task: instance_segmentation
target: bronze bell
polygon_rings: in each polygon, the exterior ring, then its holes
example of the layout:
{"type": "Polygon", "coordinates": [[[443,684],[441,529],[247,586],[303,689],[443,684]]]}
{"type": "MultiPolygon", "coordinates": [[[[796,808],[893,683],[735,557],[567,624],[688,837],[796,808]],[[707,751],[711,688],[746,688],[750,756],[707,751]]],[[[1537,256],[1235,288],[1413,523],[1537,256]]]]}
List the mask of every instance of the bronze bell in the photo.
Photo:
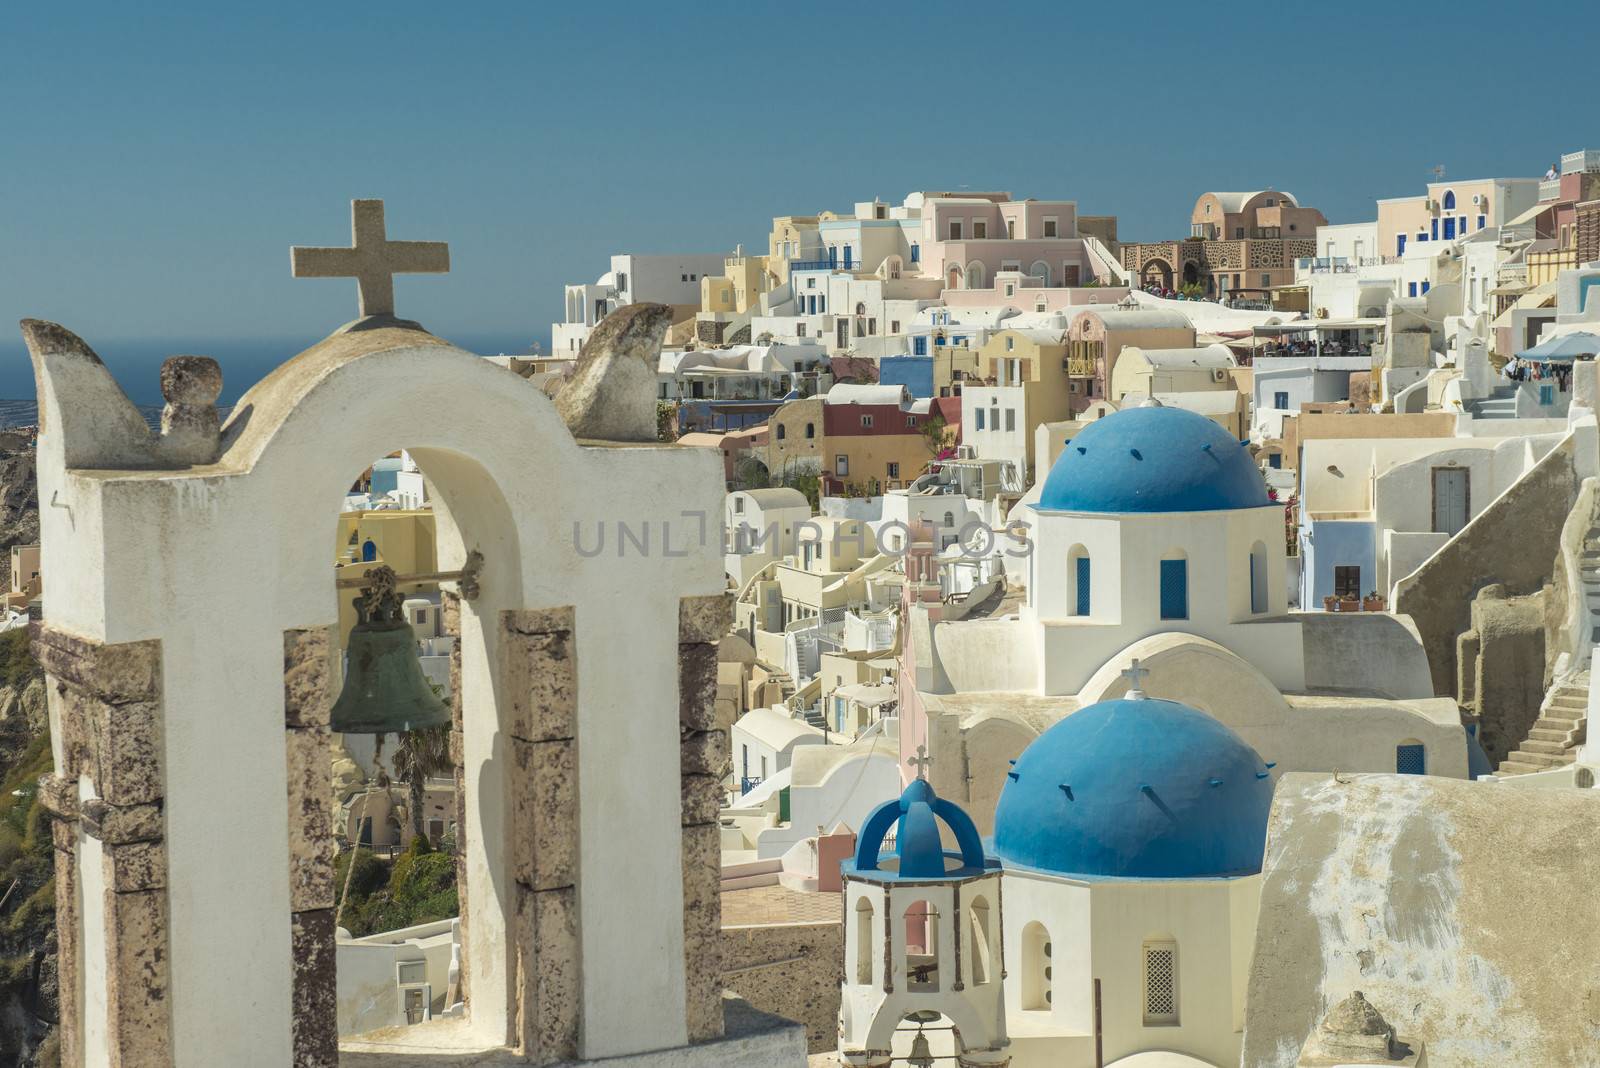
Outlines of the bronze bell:
{"type": "Polygon", "coordinates": [[[346,677],[331,714],[331,729],[341,733],[376,734],[398,733],[451,725],[451,709],[437,696],[422,671],[411,626],[404,618],[392,568],[381,566],[369,573],[370,583],[354,601],[359,621],[349,634],[346,677]]]}
{"type": "Polygon", "coordinates": [[[932,1068],[936,1059],[931,1055],[931,1048],[928,1038],[919,1030],[914,1038],[907,1064],[921,1068],[932,1068]]]}

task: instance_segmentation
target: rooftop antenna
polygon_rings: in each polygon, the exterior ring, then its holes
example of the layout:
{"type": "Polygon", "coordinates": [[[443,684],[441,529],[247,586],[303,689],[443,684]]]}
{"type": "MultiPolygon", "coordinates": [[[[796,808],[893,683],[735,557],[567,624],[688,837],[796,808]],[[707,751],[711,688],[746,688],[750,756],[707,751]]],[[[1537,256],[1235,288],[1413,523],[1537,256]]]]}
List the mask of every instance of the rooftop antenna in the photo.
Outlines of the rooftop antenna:
{"type": "Polygon", "coordinates": [[[1434,177],[1435,181],[1443,181],[1447,170],[1443,164],[1438,164],[1430,170],[1434,177]]]}

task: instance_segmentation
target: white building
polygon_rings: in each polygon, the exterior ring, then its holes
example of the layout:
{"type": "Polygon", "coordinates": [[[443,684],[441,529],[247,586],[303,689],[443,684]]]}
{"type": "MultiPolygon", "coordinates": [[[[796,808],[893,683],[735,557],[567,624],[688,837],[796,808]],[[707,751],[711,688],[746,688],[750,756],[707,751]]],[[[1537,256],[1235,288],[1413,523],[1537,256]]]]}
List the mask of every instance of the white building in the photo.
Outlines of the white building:
{"type": "Polygon", "coordinates": [[[552,324],[552,355],[576,354],[600,320],[619,307],[635,303],[661,303],[684,309],[683,319],[700,306],[701,277],[722,275],[726,258],[724,253],[641,255],[625,254],[612,255],[610,269],[591,284],[574,284],[564,287],[564,320],[552,324]]]}
{"type": "Polygon", "coordinates": [[[740,588],[769,563],[796,554],[796,528],[811,518],[810,505],[803,493],[791,488],[778,487],[729,492],[724,501],[723,526],[726,547],[725,568],[735,587],[740,588]]]}

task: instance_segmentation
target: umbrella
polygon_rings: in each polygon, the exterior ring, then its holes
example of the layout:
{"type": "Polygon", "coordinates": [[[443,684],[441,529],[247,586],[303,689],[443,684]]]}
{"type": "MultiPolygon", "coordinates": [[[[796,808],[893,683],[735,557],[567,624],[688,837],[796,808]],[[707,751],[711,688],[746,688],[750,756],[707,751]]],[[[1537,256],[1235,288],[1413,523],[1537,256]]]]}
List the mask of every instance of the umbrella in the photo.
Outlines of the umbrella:
{"type": "Polygon", "coordinates": [[[1569,361],[1581,355],[1593,356],[1600,352],[1600,335],[1585,331],[1577,331],[1558,336],[1517,354],[1523,358],[1538,361],[1565,360],[1569,361]]]}

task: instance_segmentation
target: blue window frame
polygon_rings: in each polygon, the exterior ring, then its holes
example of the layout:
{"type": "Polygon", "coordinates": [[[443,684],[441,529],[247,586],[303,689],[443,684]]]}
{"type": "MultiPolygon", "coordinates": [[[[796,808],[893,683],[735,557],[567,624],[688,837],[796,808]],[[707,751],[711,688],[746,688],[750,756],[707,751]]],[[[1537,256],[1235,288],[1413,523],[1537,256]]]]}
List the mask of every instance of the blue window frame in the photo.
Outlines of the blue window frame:
{"type": "Polygon", "coordinates": [[[1430,220],[1430,239],[1436,241],[1439,239],[1439,219],[1435,217],[1430,220]]]}
{"type": "Polygon", "coordinates": [[[837,246],[829,246],[828,253],[828,261],[830,268],[836,267],[838,263],[838,251],[837,246]]]}
{"type": "Polygon", "coordinates": [[[1160,565],[1160,619],[1188,619],[1187,576],[1187,560],[1161,560],[1160,565]]]}
{"type": "Polygon", "coordinates": [[[1274,408],[1278,410],[1287,410],[1289,407],[1289,395],[1287,391],[1275,391],[1274,396],[1274,408]]]}
{"type": "Polygon", "coordinates": [[[1444,219],[1443,236],[1444,240],[1452,240],[1455,236],[1455,221],[1454,217],[1448,217],[1444,219]]]}
{"type": "Polygon", "coordinates": [[[917,264],[920,260],[920,244],[916,242],[912,242],[910,249],[910,261],[917,264]]]}
{"type": "Polygon", "coordinates": [[[1079,616],[1089,616],[1091,612],[1091,559],[1087,556],[1078,556],[1075,561],[1075,579],[1076,585],[1075,614],[1079,616]]]}
{"type": "Polygon", "coordinates": [[[1443,198],[1443,208],[1447,210],[1453,210],[1456,206],[1456,198],[1453,191],[1447,191],[1443,198]]]}
{"type": "Polygon", "coordinates": [[[1476,229],[1482,230],[1486,224],[1486,215],[1480,213],[1477,217],[1476,229]]]}
{"type": "Polygon", "coordinates": [[[1413,282],[1408,283],[1408,297],[1415,297],[1418,295],[1417,290],[1417,283],[1413,282]]]}
{"type": "Polygon", "coordinates": [[[921,356],[927,354],[927,340],[926,336],[917,336],[913,338],[913,354],[921,356]]]}
{"type": "Polygon", "coordinates": [[[817,299],[815,295],[808,296],[808,308],[809,314],[817,315],[817,299]]]}
{"type": "Polygon", "coordinates": [[[843,265],[845,269],[850,269],[853,261],[853,253],[852,246],[845,244],[843,251],[843,265]]]}
{"type": "Polygon", "coordinates": [[[1396,239],[1397,241],[1397,255],[1403,255],[1405,251],[1407,239],[1407,234],[1398,234],[1396,239]]]}
{"type": "Polygon", "coordinates": [[[1554,404],[1554,385],[1541,385],[1539,388],[1539,403],[1543,406],[1549,406],[1554,404]]]}
{"type": "Polygon", "coordinates": [[[1401,744],[1396,747],[1396,772],[1400,774],[1421,775],[1426,774],[1426,764],[1425,747],[1421,744],[1401,744]]]}
{"type": "Polygon", "coordinates": [[[1423,281],[1421,284],[1420,291],[1422,294],[1426,294],[1429,290],[1431,282],[1427,281],[1423,281]]]}

